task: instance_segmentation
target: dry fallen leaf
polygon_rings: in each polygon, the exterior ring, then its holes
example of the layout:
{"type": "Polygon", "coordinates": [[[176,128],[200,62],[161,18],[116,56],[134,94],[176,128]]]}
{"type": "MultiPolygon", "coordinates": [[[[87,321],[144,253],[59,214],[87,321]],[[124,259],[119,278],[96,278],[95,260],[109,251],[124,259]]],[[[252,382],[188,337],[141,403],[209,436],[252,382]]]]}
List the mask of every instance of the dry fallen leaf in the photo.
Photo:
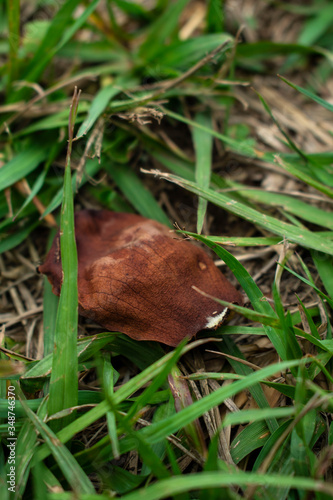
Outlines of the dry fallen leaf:
{"type": "MultiPolygon", "coordinates": [[[[214,263],[203,250],[191,242],[174,238],[167,227],[155,221],[133,214],[106,211],[83,210],[75,213],[75,227],[78,258],[78,279],[79,313],[95,321],[109,330],[122,332],[137,340],[152,340],[175,346],[185,337],[191,338],[200,330],[217,327],[223,320],[227,312],[226,308],[209,298],[202,296],[193,289],[193,285],[211,295],[226,301],[242,304],[242,296],[216,267],[214,263]]],[[[60,294],[62,274],[59,233],[58,233],[48,254],[45,263],[39,266],[39,271],[47,276],[56,295],[60,294]]]]}

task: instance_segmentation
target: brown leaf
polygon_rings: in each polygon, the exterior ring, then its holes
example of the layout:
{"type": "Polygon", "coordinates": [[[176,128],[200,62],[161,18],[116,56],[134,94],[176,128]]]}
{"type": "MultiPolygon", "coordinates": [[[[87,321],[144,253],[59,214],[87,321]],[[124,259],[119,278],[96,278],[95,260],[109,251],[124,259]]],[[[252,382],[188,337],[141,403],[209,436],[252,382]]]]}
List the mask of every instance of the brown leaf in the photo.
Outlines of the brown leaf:
{"type": "MultiPolygon", "coordinates": [[[[200,295],[191,287],[194,285],[209,294],[226,301],[242,304],[242,296],[222,274],[204,251],[189,241],[175,239],[167,227],[155,221],[133,214],[106,211],[83,210],[75,213],[75,226],[78,257],[78,289],[80,314],[95,321],[109,330],[122,332],[137,340],[153,340],[162,342],[174,347],[185,337],[192,337],[201,330],[208,328],[216,328],[222,321],[226,312],[225,308],[211,299],[200,295]]],[[[58,232],[44,264],[39,267],[39,271],[47,276],[56,295],[60,294],[62,275],[59,234],[58,232]]]]}

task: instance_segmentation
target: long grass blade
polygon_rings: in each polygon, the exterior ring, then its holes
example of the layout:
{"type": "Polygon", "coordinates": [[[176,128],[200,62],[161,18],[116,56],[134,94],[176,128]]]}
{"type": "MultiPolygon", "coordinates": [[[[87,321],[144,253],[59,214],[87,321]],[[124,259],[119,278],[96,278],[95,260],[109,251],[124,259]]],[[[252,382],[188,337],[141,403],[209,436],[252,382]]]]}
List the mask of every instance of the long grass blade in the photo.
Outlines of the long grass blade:
{"type": "Polygon", "coordinates": [[[35,144],[19,153],[1,167],[0,172],[0,181],[1,189],[5,189],[25,177],[35,169],[37,168],[40,163],[46,159],[49,152],[49,145],[46,147],[39,144],[35,144]]]}
{"type": "Polygon", "coordinates": [[[34,425],[35,429],[39,432],[47,444],[52,454],[56,460],[62,472],[73,489],[77,493],[83,493],[90,494],[96,492],[91,482],[68,449],[59,441],[53,431],[36,415],[29,408],[23,401],[21,401],[27,415],[30,420],[34,425]]]}
{"type": "MultiPolygon", "coordinates": [[[[192,132],[194,146],[196,155],[195,178],[198,185],[205,189],[209,187],[211,174],[212,151],[213,143],[213,139],[211,134],[207,133],[201,129],[194,128],[192,132]]],[[[197,214],[197,231],[200,235],[203,227],[207,206],[207,200],[199,196],[197,214]]],[[[197,113],[195,120],[198,123],[207,128],[212,128],[212,121],[209,115],[205,113],[197,113]]]]}
{"type": "MultiPolygon", "coordinates": [[[[60,241],[63,279],[57,314],[55,331],[53,360],[51,378],[48,410],[50,416],[66,408],[77,406],[78,390],[78,381],[77,377],[78,365],[76,350],[78,319],[78,305],[77,272],[78,268],[74,226],[74,207],[70,163],[75,119],[79,97],[74,93],[70,114],[69,125],[69,142],[66,162],[63,199],[61,214],[60,235],[60,241]]],[[[64,423],[69,422],[74,416],[72,414],[62,422],[55,420],[52,424],[54,429],[59,430],[64,423]]]]}
{"type": "Polygon", "coordinates": [[[262,213],[235,200],[230,201],[230,198],[226,196],[222,193],[218,193],[212,189],[203,189],[195,183],[186,180],[170,174],[163,174],[159,173],[161,177],[182,187],[197,195],[204,197],[209,201],[242,218],[260,226],[269,231],[293,242],[301,244],[303,246],[328,253],[333,256],[333,242],[313,232],[279,220],[273,217],[262,213]]]}
{"type": "Polygon", "coordinates": [[[18,53],[20,45],[20,0],[7,0],[8,32],[9,51],[8,70],[8,75],[7,88],[9,94],[12,82],[16,80],[18,76],[18,53]]]}

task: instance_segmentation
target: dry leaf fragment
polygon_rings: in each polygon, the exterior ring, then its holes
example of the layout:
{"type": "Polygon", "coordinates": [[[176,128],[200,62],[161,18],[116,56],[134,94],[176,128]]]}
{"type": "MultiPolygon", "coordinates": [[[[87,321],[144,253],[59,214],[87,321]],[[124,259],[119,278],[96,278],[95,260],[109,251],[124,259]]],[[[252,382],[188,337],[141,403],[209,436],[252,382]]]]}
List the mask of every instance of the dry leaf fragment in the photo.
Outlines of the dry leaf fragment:
{"type": "MultiPolygon", "coordinates": [[[[192,287],[194,285],[212,296],[242,305],[242,296],[216,267],[214,263],[203,250],[191,242],[174,238],[167,227],[155,221],[133,214],[106,211],[83,210],[75,213],[75,228],[78,257],[78,281],[79,313],[95,321],[109,330],[122,332],[137,340],[152,340],[175,346],[185,337],[192,337],[201,330],[216,327],[221,324],[227,311],[225,307],[208,298],[197,293],[192,287]]],[[[45,263],[39,266],[39,271],[47,276],[56,295],[60,294],[62,274],[59,233],[58,233],[48,254],[45,263]]]]}

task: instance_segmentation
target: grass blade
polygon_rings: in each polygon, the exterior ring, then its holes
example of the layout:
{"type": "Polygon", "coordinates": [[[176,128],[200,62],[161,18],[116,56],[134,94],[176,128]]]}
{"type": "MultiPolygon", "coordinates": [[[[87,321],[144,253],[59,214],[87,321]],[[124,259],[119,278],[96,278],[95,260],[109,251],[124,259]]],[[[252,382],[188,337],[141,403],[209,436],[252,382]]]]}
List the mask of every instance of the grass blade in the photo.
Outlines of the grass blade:
{"type": "Polygon", "coordinates": [[[45,441],[65,477],[73,489],[77,493],[83,493],[90,494],[95,492],[95,489],[90,481],[68,449],[59,441],[54,433],[38,416],[33,413],[23,400],[21,400],[23,406],[28,417],[34,425],[36,430],[40,433],[42,437],[45,441]]]}
{"type": "MultiPolygon", "coordinates": [[[[199,128],[194,128],[192,132],[193,139],[196,156],[195,175],[195,179],[198,185],[205,189],[209,187],[211,174],[212,150],[213,144],[212,135],[199,128]]],[[[200,235],[203,227],[208,202],[204,198],[199,197],[197,213],[197,231],[200,235]]],[[[197,113],[195,120],[198,123],[207,128],[212,128],[212,121],[210,115],[203,113],[197,113]]]]}
{"type": "Polygon", "coordinates": [[[5,189],[25,177],[30,173],[37,168],[40,163],[46,159],[49,153],[49,144],[47,147],[35,144],[15,156],[10,161],[2,166],[0,170],[0,181],[1,189],[5,189]]]}
{"type": "Polygon", "coordinates": [[[7,0],[8,26],[8,35],[9,49],[8,72],[8,76],[7,87],[10,92],[11,83],[16,80],[18,75],[18,53],[20,45],[20,0],[7,0]]]}
{"type": "Polygon", "coordinates": [[[25,225],[21,228],[15,231],[13,234],[7,235],[3,238],[1,235],[0,248],[0,254],[13,248],[23,242],[36,227],[40,223],[35,217],[31,217],[27,219],[25,225]]]}
{"type": "Polygon", "coordinates": [[[91,128],[105,109],[109,103],[111,99],[117,95],[121,90],[118,85],[116,81],[114,84],[110,84],[100,90],[94,98],[91,104],[87,117],[81,125],[77,133],[77,137],[80,137],[86,134],[91,128]]]}
{"type": "Polygon", "coordinates": [[[238,201],[234,200],[230,201],[230,198],[222,193],[218,193],[212,189],[203,189],[195,183],[186,180],[170,174],[162,174],[158,172],[161,177],[182,187],[193,193],[205,198],[209,201],[240,217],[253,223],[282,237],[306,247],[324,252],[333,255],[333,242],[322,236],[310,231],[282,221],[253,209],[238,201]]]}
{"type": "MultiPolygon", "coordinates": [[[[244,358],[237,346],[229,336],[222,345],[224,346],[218,346],[218,349],[222,352],[224,352],[240,359],[240,361],[230,358],[228,360],[230,364],[234,370],[238,375],[248,376],[253,373],[253,369],[240,362],[244,358]]],[[[265,409],[269,408],[269,404],[265,395],[263,389],[260,384],[258,384],[253,386],[249,389],[253,397],[258,405],[260,409],[265,409]]],[[[266,422],[268,428],[271,433],[277,429],[278,425],[276,418],[268,418],[266,422]]]]}
{"type": "Polygon", "coordinates": [[[127,165],[121,165],[109,162],[111,161],[106,159],[102,163],[104,168],[108,171],[110,175],[129,201],[143,217],[151,218],[153,213],[154,219],[170,227],[171,227],[170,221],[149,190],[147,190],[143,183],[133,170],[127,165]]]}
{"type": "MultiPolygon", "coordinates": [[[[203,236],[192,233],[184,232],[201,241],[213,250],[228,266],[235,275],[240,284],[250,300],[253,307],[256,311],[265,315],[271,316],[275,314],[272,308],[265,298],[260,290],[244,267],[239,263],[237,259],[223,248],[213,243],[203,236]]],[[[275,329],[269,326],[264,326],[265,332],[275,347],[280,356],[283,360],[287,359],[286,349],[280,329],[275,329]]]]}
{"type": "Polygon", "coordinates": [[[232,39],[231,35],[224,33],[219,33],[217,34],[208,34],[193,38],[177,41],[161,49],[158,54],[159,59],[163,62],[164,71],[174,73],[175,69],[186,71],[194,64],[204,60],[208,53],[212,52],[223,46],[224,50],[220,53],[222,53],[229,48],[229,43],[232,39]]]}
{"type": "Polygon", "coordinates": [[[256,189],[247,189],[246,186],[242,186],[238,184],[233,183],[238,194],[239,193],[245,198],[272,206],[279,207],[291,214],[295,215],[304,220],[333,230],[333,222],[332,213],[313,205],[308,204],[295,197],[290,195],[291,194],[278,193],[256,189]]]}
{"type": "MultiPolygon", "coordinates": [[[[76,350],[78,319],[78,305],[77,272],[78,267],[74,228],[74,208],[70,164],[75,119],[78,103],[78,94],[74,92],[69,121],[69,142],[66,162],[63,199],[61,215],[60,236],[61,257],[62,261],[63,279],[57,314],[55,332],[55,339],[48,409],[50,415],[70,407],[77,405],[78,391],[78,381],[77,377],[78,365],[76,350]]],[[[55,429],[59,429],[61,425],[69,421],[73,415],[61,422],[56,420],[52,424],[55,429]]]]}
{"type": "Polygon", "coordinates": [[[312,176],[302,171],[290,163],[283,161],[282,158],[277,157],[276,159],[279,165],[292,175],[316,189],[321,192],[325,194],[331,198],[333,198],[333,189],[318,181],[312,176]]]}
{"type": "Polygon", "coordinates": [[[311,287],[315,290],[318,295],[328,302],[328,303],[333,309],[333,299],[328,296],[325,294],[315,285],[309,280],[300,275],[288,267],[283,265],[282,266],[284,269],[292,274],[311,287]]]}
{"type": "Polygon", "coordinates": [[[162,110],[164,114],[179,121],[187,124],[191,126],[202,130],[221,140],[225,145],[230,147],[234,151],[246,156],[257,158],[264,159],[268,161],[273,161],[273,156],[269,153],[264,153],[253,147],[244,142],[243,143],[231,138],[216,131],[208,128],[198,123],[170,110],[163,107],[162,110]]]}
{"type": "Polygon", "coordinates": [[[332,257],[328,256],[323,253],[313,252],[312,257],[315,264],[320,277],[329,296],[333,298],[333,261],[332,257]]]}
{"type": "Polygon", "coordinates": [[[24,79],[27,81],[37,81],[47,65],[55,55],[69,40],[75,33],[90,14],[96,7],[99,1],[100,0],[95,0],[86,8],[78,19],[69,27],[72,20],[72,16],[74,11],[80,3],[81,0],[68,0],[62,5],[52,21],[46,34],[28,67],[24,79]]]}
{"type": "Polygon", "coordinates": [[[155,57],[160,48],[164,46],[166,40],[175,30],[177,26],[178,18],[189,1],[190,0],[179,0],[176,2],[170,3],[164,13],[158,17],[156,21],[150,25],[148,34],[145,40],[142,44],[139,50],[139,55],[143,60],[150,61],[155,57]]]}
{"type": "Polygon", "coordinates": [[[290,148],[296,152],[302,160],[303,159],[306,163],[307,159],[306,157],[303,153],[296,145],[280,125],[278,121],[274,116],[270,108],[264,98],[255,90],[255,91],[264,107],[264,108],[280,132],[285,138],[290,148]]]}
{"type": "Polygon", "coordinates": [[[223,3],[219,0],[209,0],[207,10],[206,23],[207,21],[207,31],[211,33],[219,33],[223,32],[224,28],[224,20],[223,3]]]}
{"type": "Polygon", "coordinates": [[[319,97],[313,93],[291,82],[285,78],[280,75],[278,75],[280,79],[290,86],[291,87],[298,91],[302,94],[316,102],[320,105],[329,110],[333,112],[333,105],[331,104],[327,101],[319,97]]]}

